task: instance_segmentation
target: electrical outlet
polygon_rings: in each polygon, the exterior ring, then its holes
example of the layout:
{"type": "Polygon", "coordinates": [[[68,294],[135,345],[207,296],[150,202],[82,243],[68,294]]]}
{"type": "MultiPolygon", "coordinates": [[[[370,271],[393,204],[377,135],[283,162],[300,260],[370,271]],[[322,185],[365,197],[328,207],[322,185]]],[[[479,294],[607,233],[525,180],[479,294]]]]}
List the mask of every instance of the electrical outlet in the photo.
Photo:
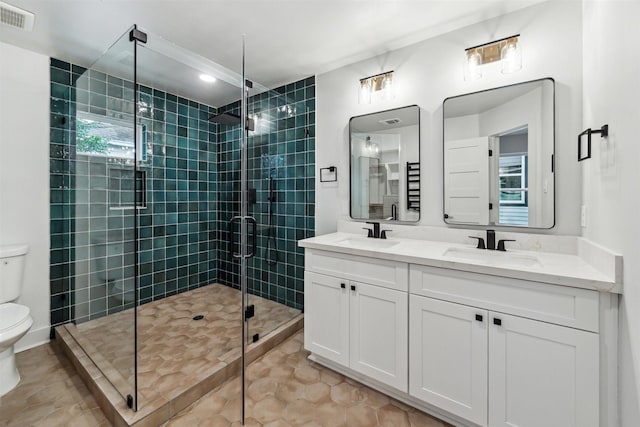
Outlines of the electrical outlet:
{"type": "Polygon", "coordinates": [[[581,212],[580,221],[581,227],[587,227],[587,207],[584,205],[582,205],[581,208],[581,212]]]}

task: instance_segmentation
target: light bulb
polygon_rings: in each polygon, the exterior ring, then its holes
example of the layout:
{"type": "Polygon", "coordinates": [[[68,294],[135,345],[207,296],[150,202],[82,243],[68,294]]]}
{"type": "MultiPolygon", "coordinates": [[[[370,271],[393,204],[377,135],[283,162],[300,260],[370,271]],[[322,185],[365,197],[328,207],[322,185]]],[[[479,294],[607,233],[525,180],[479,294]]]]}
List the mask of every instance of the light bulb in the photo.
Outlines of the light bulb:
{"type": "Polygon", "coordinates": [[[389,73],[384,76],[384,78],[382,82],[382,90],[384,95],[383,95],[386,100],[391,100],[393,97],[393,84],[392,75],[393,74],[389,73]]]}
{"type": "Polygon", "coordinates": [[[364,80],[360,80],[360,86],[359,103],[362,104],[370,104],[371,102],[371,87],[370,83],[368,79],[364,80]]]}
{"type": "Polygon", "coordinates": [[[506,74],[514,72],[522,68],[522,59],[521,50],[517,43],[517,38],[513,38],[508,40],[506,44],[502,47],[500,57],[501,55],[502,73],[506,74]]]}
{"type": "Polygon", "coordinates": [[[467,51],[467,55],[465,63],[465,80],[467,81],[476,80],[482,77],[482,73],[481,73],[479,68],[482,63],[482,58],[478,50],[474,49],[474,50],[467,51]]]}

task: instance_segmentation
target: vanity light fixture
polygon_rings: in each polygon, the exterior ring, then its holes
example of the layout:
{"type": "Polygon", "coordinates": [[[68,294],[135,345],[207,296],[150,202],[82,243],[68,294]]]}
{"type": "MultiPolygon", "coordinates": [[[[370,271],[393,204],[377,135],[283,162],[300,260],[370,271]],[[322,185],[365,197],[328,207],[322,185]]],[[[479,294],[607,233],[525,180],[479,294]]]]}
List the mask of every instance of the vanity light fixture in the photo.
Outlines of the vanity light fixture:
{"type": "Polygon", "coordinates": [[[372,76],[360,79],[359,104],[369,104],[373,101],[382,100],[388,100],[393,99],[393,71],[389,71],[372,76]]]}
{"type": "Polygon", "coordinates": [[[514,72],[522,68],[522,54],[519,42],[520,33],[512,36],[465,49],[466,56],[465,65],[465,80],[469,81],[478,79],[482,77],[480,66],[501,60],[501,71],[505,74],[514,72]]]}

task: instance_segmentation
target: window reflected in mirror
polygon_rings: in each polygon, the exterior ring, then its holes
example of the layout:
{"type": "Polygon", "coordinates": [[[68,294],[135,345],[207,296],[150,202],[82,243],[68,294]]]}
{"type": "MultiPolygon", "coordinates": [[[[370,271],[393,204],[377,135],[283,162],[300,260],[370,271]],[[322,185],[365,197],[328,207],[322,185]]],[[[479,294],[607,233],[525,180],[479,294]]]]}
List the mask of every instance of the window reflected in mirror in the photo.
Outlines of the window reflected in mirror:
{"type": "Polygon", "coordinates": [[[499,223],[521,226],[528,226],[528,182],[527,165],[528,154],[527,127],[498,137],[499,149],[498,165],[499,195],[499,223]]]}

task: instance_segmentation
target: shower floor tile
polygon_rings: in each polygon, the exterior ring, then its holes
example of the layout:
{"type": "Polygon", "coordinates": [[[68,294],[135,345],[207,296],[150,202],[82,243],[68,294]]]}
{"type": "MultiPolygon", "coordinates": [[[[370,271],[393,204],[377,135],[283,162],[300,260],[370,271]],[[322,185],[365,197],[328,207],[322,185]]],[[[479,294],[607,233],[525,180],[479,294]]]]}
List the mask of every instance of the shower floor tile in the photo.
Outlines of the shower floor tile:
{"type": "MultiPolygon", "coordinates": [[[[138,308],[138,413],[128,410],[118,411],[127,424],[132,425],[151,415],[163,418],[154,412],[164,413],[167,418],[234,374],[239,367],[239,359],[241,352],[241,299],[239,291],[224,285],[214,284],[159,300],[138,308]],[[198,315],[204,316],[201,320],[193,320],[198,315]]],[[[92,379],[101,373],[122,396],[132,394],[134,377],[134,357],[133,314],[131,309],[78,325],[64,325],[66,330],[101,372],[89,374],[92,379]]],[[[249,295],[249,304],[255,305],[255,316],[248,321],[247,338],[257,333],[263,336],[300,315],[300,311],[260,297],[249,295]]],[[[110,400],[125,399],[112,395],[110,400]]]]}

